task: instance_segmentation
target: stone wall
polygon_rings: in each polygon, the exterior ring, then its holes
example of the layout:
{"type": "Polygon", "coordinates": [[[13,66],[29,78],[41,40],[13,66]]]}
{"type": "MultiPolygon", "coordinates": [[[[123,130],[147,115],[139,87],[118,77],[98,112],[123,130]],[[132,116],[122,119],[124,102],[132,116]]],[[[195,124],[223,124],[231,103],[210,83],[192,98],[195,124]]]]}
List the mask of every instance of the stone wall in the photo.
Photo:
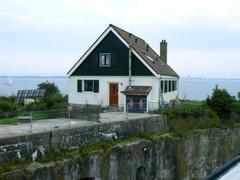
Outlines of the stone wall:
{"type": "Polygon", "coordinates": [[[202,130],[197,131],[188,133],[180,139],[178,147],[178,176],[182,179],[202,179],[213,172],[214,169],[218,168],[226,163],[232,159],[240,153],[240,128],[233,128],[235,129],[218,130],[220,129],[202,130]]]}
{"type": "Polygon", "coordinates": [[[140,140],[133,142],[123,143],[105,152],[96,152],[86,157],[76,158],[56,163],[50,163],[44,166],[37,164],[27,169],[28,173],[25,171],[15,171],[14,173],[10,173],[4,178],[13,180],[18,179],[34,179],[43,180],[47,179],[52,180],[56,179],[77,180],[87,178],[92,178],[95,180],[133,180],[140,176],[141,174],[149,179],[153,179],[157,177],[161,179],[174,179],[176,176],[176,154],[177,142],[172,138],[166,138],[162,139],[158,139],[154,141],[140,140]]]}
{"type": "Polygon", "coordinates": [[[91,178],[97,180],[110,180],[114,179],[127,180],[133,180],[137,177],[140,179],[150,180],[155,179],[202,179],[216,169],[237,155],[240,150],[240,128],[233,128],[235,129],[218,130],[220,129],[205,130],[201,130],[187,133],[181,137],[175,137],[168,134],[156,137],[152,141],[146,140],[137,140],[133,142],[128,142],[122,143],[106,151],[95,152],[85,157],[77,157],[73,159],[59,162],[44,164],[33,164],[28,167],[26,171],[21,170],[8,173],[5,177],[7,179],[45,179],[51,180],[55,179],[76,180],[87,178],[91,178]]]}
{"type": "Polygon", "coordinates": [[[39,153],[44,154],[49,151],[52,147],[56,148],[65,149],[70,148],[91,142],[101,140],[105,138],[115,138],[124,137],[135,136],[142,133],[146,133],[160,131],[164,132],[168,131],[167,121],[165,116],[154,116],[151,117],[139,119],[119,121],[118,122],[102,123],[80,127],[56,130],[48,132],[15,137],[0,139],[0,163],[11,161],[20,158],[30,158],[37,155],[39,153]]]}

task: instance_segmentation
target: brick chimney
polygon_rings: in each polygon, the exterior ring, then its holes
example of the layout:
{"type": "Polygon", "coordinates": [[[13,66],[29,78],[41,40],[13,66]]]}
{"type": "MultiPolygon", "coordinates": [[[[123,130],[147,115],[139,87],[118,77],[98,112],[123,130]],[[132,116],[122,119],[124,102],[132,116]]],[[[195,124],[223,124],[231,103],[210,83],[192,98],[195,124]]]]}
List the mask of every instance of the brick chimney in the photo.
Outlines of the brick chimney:
{"type": "Polygon", "coordinates": [[[162,42],[160,42],[160,57],[167,65],[167,44],[166,40],[162,40],[162,42]]]}

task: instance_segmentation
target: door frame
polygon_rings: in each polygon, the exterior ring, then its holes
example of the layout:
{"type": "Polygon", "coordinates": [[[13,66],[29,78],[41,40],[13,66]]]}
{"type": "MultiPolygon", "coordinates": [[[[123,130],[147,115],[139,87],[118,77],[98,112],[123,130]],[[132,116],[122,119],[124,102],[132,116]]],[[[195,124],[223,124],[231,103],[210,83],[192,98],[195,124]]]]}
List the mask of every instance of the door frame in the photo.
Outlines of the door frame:
{"type": "Polygon", "coordinates": [[[107,90],[108,94],[107,92],[108,105],[110,108],[110,84],[117,84],[118,86],[118,102],[117,106],[119,106],[119,102],[120,98],[119,95],[120,97],[120,92],[119,94],[120,90],[119,81],[112,81],[108,82],[108,92],[107,90]]]}

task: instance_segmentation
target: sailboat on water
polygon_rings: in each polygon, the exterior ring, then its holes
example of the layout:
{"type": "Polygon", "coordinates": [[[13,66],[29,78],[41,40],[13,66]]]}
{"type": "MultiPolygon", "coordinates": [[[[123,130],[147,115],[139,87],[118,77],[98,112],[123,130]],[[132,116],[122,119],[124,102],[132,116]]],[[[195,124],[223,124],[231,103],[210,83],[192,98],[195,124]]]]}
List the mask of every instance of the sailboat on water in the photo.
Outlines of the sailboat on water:
{"type": "Polygon", "coordinates": [[[10,77],[8,77],[8,81],[4,83],[6,84],[5,85],[11,86],[13,83],[12,78],[10,77]]]}

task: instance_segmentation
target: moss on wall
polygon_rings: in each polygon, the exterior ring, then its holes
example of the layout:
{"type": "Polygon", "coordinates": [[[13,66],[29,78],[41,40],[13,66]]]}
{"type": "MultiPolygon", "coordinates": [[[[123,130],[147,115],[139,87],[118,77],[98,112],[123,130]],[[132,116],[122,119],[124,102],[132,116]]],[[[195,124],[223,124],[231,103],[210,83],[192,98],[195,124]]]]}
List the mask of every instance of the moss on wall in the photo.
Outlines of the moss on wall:
{"type": "Polygon", "coordinates": [[[240,128],[232,128],[230,129],[210,129],[190,131],[178,137],[167,134],[150,134],[123,140],[119,140],[86,146],[83,150],[76,149],[71,152],[72,156],[54,162],[37,163],[31,164],[21,169],[4,173],[4,179],[78,179],[86,177],[94,177],[98,179],[136,179],[138,169],[145,169],[146,179],[201,179],[210,174],[212,171],[221,166],[234,157],[239,153],[240,141],[240,128]]]}

